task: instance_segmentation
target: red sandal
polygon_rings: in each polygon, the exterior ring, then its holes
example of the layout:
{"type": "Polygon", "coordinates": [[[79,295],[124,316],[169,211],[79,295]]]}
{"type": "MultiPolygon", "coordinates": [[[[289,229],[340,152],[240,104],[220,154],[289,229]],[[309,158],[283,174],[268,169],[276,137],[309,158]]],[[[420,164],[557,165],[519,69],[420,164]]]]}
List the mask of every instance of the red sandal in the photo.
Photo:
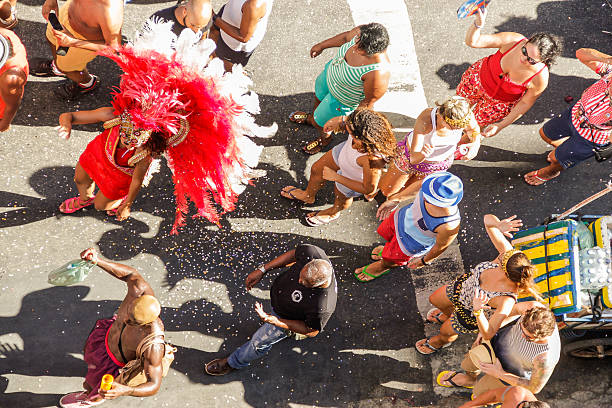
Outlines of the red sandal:
{"type": "Polygon", "coordinates": [[[71,214],[75,212],[93,204],[95,197],[88,199],[84,202],[81,201],[80,196],[70,198],[66,200],[60,205],[59,210],[62,213],[67,214],[71,214]],[[64,205],[64,210],[62,210],[62,205],[64,205]]]}

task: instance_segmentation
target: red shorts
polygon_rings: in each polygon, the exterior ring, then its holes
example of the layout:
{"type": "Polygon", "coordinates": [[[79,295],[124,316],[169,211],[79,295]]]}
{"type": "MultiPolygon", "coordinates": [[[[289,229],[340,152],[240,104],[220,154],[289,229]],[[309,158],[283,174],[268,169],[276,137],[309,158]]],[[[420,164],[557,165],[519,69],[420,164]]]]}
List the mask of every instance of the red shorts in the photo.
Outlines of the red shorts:
{"type": "Polygon", "coordinates": [[[395,210],[378,226],[377,233],[387,242],[384,246],[382,254],[383,260],[399,265],[405,265],[410,261],[411,257],[402,252],[396,237],[394,220],[395,210]]]}

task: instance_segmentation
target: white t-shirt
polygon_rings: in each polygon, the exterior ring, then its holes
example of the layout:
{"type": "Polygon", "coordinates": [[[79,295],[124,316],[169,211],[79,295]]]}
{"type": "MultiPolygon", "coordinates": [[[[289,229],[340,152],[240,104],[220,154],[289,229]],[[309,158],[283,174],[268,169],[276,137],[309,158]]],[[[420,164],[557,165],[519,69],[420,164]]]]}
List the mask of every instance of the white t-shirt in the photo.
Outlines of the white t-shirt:
{"type": "MultiPolygon", "coordinates": [[[[265,15],[258,21],[254,32],[251,38],[245,43],[239,41],[229,35],[222,30],[220,30],[223,41],[234,51],[251,52],[256,48],[263,39],[267,28],[268,20],[272,10],[273,0],[258,0],[258,5],[265,4],[266,8],[265,15]]],[[[229,0],[225,5],[223,10],[222,19],[231,25],[239,28],[242,20],[242,7],[247,0],[229,0]]]]}

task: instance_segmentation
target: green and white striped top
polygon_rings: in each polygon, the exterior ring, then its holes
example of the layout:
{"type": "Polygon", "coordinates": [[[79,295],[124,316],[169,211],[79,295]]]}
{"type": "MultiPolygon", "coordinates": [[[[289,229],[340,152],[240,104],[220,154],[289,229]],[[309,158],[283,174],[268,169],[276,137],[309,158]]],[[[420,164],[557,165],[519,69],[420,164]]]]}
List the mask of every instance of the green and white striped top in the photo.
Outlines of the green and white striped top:
{"type": "Polygon", "coordinates": [[[380,69],[383,63],[377,63],[360,66],[352,66],[347,63],[344,57],[349,48],[355,44],[357,37],[354,37],[352,40],[342,45],[337,54],[328,66],[326,80],[327,78],[327,84],[331,94],[341,103],[349,107],[356,108],[365,97],[362,77],[369,72],[380,69]]]}

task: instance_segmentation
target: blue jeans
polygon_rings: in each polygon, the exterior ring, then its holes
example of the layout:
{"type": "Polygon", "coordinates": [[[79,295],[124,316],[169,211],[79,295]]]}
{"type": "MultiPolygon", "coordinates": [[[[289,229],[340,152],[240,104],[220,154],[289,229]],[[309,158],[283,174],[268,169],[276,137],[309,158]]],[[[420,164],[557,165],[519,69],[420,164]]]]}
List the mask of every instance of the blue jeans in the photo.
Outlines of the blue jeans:
{"type": "MultiPolygon", "coordinates": [[[[265,323],[252,335],[252,338],[237,349],[228,357],[228,363],[232,368],[239,369],[248,366],[250,362],[260,358],[266,355],[274,344],[288,337],[288,336],[285,330],[271,324],[265,323]]],[[[273,313],[271,314],[278,317],[273,313]]]]}

